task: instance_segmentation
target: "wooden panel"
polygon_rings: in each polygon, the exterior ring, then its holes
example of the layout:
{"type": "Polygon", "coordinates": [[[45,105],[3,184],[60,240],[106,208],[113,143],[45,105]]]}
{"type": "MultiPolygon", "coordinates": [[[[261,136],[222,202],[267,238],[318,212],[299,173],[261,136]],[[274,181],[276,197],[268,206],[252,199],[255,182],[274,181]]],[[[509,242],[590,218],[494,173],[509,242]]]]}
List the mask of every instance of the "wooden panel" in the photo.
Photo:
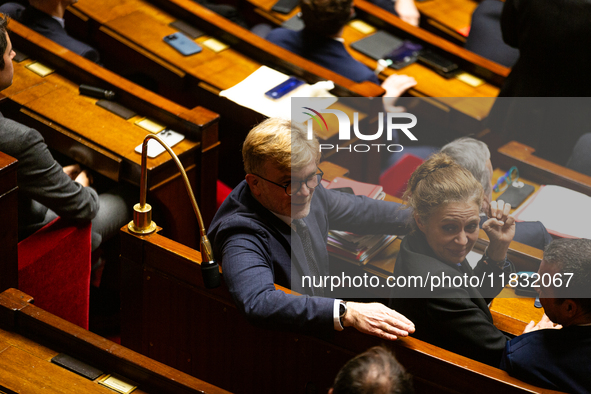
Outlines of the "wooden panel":
{"type": "Polygon", "coordinates": [[[491,303],[490,308],[495,325],[502,331],[515,335],[521,335],[527,324],[531,321],[539,322],[544,314],[544,309],[533,307],[535,299],[530,297],[517,296],[512,288],[506,287],[491,303]]]}
{"type": "Polygon", "coordinates": [[[82,392],[92,394],[112,394],[112,390],[94,383],[91,381],[48,362],[37,358],[22,350],[11,347],[0,353],[0,377],[1,385],[7,389],[19,392],[25,387],[32,392],[39,392],[42,390],[47,393],[66,394],[76,394],[82,392]]]}
{"type": "Polygon", "coordinates": [[[510,377],[503,371],[454,354],[410,337],[392,342],[386,342],[350,329],[322,337],[259,329],[249,324],[237,311],[225,286],[211,290],[204,290],[200,279],[198,254],[157,234],[138,238],[125,231],[123,235],[122,252],[125,264],[136,268],[123,271],[131,277],[123,278],[141,285],[141,293],[134,289],[122,293],[123,300],[131,302],[127,305],[142,311],[141,316],[136,313],[132,319],[122,321],[122,341],[139,344],[143,352],[228,389],[246,393],[253,392],[301,392],[313,386],[321,392],[331,385],[337,370],[352,356],[380,343],[395,351],[398,359],[415,377],[416,393],[473,393],[476,386],[483,393],[548,392],[510,377]],[[134,325],[142,330],[129,330],[134,325]]]}
{"type": "Polygon", "coordinates": [[[14,287],[18,286],[18,252],[17,248],[18,238],[18,211],[17,188],[17,160],[1,152],[0,153],[0,210],[2,218],[2,226],[0,226],[0,249],[2,256],[0,264],[0,292],[10,287],[14,287]]]}
{"type": "Polygon", "coordinates": [[[170,393],[193,394],[199,393],[224,394],[226,391],[147,358],[52,315],[28,303],[29,297],[16,289],[10,289],[0,295],[0,327],[0,386],[19,393],[114,393],[109,389],[99,385],[96,380],[91,381],[49,362],[51,357],[62,352],[99,369],[107,373],[115,373],[138,383],[138,389],[133,393],[170,393]]]}

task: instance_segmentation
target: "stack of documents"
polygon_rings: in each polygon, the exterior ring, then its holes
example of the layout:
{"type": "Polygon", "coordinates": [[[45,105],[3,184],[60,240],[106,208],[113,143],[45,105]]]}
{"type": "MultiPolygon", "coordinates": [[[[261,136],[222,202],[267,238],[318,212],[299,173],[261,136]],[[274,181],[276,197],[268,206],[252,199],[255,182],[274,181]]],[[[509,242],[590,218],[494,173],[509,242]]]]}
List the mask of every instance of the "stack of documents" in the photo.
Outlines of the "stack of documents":
{"type": "MultiPolygon", "coordinates": [[[[393,235],[357,235],[349,232],[330,230],[328,236],[327,250],[331,254],[349,262],[359,265],[365,265],[376,255],[397,238],[393,235]]],[[[345,178],[338,177],[324,187],[327,189],[336,189],[351,188],[355,195],[364,195],[373,199],[383,200],[385,196],[382,186],[355,181],[345,178]]]]}
{"type": "Polygon", "coordinates": [[[396,239],[396,235],[369,235],[361,236],[346,232],[329,230],[327,249],[330,253],[347,261],[359,265],[365,265],[377,254],[385,248],[396,239]]]}

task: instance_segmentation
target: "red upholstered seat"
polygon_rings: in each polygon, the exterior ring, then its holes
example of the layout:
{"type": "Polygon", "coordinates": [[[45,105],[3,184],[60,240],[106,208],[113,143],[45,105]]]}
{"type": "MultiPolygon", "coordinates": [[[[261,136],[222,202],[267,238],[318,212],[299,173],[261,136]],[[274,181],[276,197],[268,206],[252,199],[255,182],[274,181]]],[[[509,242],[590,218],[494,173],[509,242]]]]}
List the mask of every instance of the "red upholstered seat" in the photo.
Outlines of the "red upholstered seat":
{"type": "Polygon", "coordinates": [[[35,305],[47,311],[84,328],[88,330],[89,308],[89,293],[91,265],[91,223],[77,226],[58,218],[18,244],[19,266],[19,289],[24,292],[34,297],[35,305]]]}
{"type": "Polygon", "coordinates": [[[216,204],[216,208],[220,209],[219,208],[220,206],[229,194],[231,193],[232,189],[230,187],[218,180],[217,181],[217,185],[216,204]]]}
{"type": "Polygon", "coordinates": [[[402,158],[389,168],[380,176],[379,183],[384,189],[385,193],[401,198],[406,188],[409,179],[416,168],[422,164],[424,160],[411,154],[405,154],[402,158]]]}

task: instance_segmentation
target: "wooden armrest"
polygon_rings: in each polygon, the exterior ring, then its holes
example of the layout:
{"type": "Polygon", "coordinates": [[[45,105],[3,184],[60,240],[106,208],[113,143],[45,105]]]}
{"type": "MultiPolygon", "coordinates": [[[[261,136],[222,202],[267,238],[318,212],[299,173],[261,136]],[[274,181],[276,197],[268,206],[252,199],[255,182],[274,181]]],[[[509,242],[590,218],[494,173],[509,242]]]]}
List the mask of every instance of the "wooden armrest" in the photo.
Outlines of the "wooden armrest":
{"type": "Polygon", "coordinates": [[[534,155],[535,149],[516,141],[511,141],[498,149],[503,167],[509,168],[514,165],[517,166],[521,175],[538,183],[543,184],[552,184],[562,186],[585,194],[591,196],[591,177],[538,157],[534,155]]]}

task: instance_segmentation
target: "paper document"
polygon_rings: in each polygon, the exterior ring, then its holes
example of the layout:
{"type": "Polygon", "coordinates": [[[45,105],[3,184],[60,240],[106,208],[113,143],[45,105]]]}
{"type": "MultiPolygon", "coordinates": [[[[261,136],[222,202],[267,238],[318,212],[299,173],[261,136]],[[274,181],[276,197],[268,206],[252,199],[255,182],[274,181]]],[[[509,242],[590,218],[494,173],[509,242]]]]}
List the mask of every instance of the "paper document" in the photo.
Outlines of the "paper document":
{"type": "Polygon", "coordinates": [[[530,197],[514,215],[519,221],[541,221],[551,234],[564,237],[591,238],[591,205],[591,197],[583,194],[563,187],[552,185],[541,186],[539,191],[530,197]]]}
{"type": "MultiPolygon", "coordinates": [[[[220,92],[220,96],[225,97],[243,106],[251,109],[270,117],[279,117],[287,119],[291,119],[291,97],[311,97],[316,96],[313,86],[308,84],[304,84],[277,100],[266,97],[264,93],[287,80],[289,76],[265,66],[261,67],[241,82],[231,88],[220,92]]],[[[314,108],[318,110],[324,109],[338,100],[335,96],[327,97],[320,104],[318,98],[315,98],[314,104],[314,108]]],[[[306,119],[294,119],[294,121],[302,122],[306,119]]]]}

